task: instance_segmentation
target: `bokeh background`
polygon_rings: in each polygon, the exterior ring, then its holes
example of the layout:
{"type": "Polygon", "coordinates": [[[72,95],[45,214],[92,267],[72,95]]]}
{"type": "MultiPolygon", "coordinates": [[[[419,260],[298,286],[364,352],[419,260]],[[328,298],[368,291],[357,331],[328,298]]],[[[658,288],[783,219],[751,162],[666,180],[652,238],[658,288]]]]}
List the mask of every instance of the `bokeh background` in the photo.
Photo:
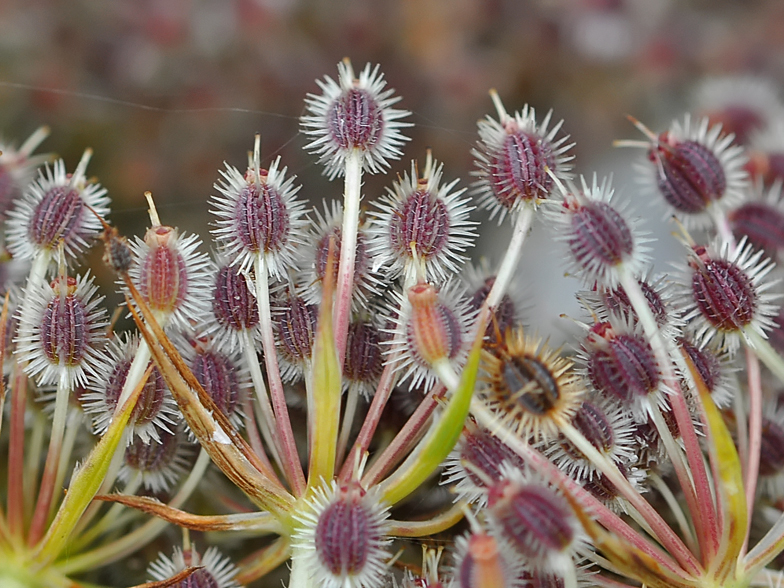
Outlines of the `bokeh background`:
{"type": "MultiPolygon", "coordinates": [[[[314,79],[336,75],[336,63],[348,55],[359,70],[366,62],[378,63],[415,123],[404,161],[393,162],[392,173],[410,169],[410,158],[423,159],[428,146],[445,165],[445,177],[469,185],[477,120],[492,111],[488,88],[496,88],[510,111],[531,103],[542,116],[550,107],[574,141],[577,172],[613,173],[619,191],[646,221],[646,227],[665,236],[657,247],[661,260],[676,258],[681,252],[662,223],[663,209],[645,203],[634,181],[633,162],[642,152],[612,148],[614,138],[642,138],[624,116],[630,113],[658,131],[693,106],[691,95],[702,80],[714,76],[751,74],[784,86],[784,3],[780,0],[541,0],[66,0],[0,0],[0,133],[19,144],[42,123],[53,130],[41,150],[60,154],[72,171],[86,146],[96,150],[89,169],[108,189],[114,205],[111,219],[125,234],[141,234],[147,225],[143,191],[153,191],[163,222],[209,237],[208,199],[224,161],[242,168],[256,132],[262,132],[265,163],[279,155],[303,185],[302,195],[316,203],[341,196],[342,182],[329,182],[301,147],[306,143],[297,126],[306,93],[319,91],[314,79]]],[[[572,295],[578,284],[563,277],[562,251],[543,227],[537,226],[515,285],[526,299],[529,321],[557,341],[575,327],[559,315],[580,316],[572,295]]],[[[508,226],[497,230],[494,223],[484,226],[479,251],[495,259],[505,244],[508,226]]],[[[366,176],[364,193],[369,200],[382,194],[392,177],[366,176]]],[[[104,294],[112,295],[112,277],[100,271],[100,252],[86,260],[101,276],[104,294]]],[[[137,554],[118,574],[133,567],[141,578],[150,554],[137,554]]]]}
{"type": "MultiPolygon", "coordinates": [[[[473,165],[470,150],[476,138],[476,120],[492,111],[487,89],[496,88],[511,111],[528,102],[543,114],[551,107],[575,142],[576,169],[583,173],[612,171],[621,194],[635,198],[630,162],[641,153],[611,148],[612,139],[640,136],[624,117],[630,113],[659,131],[688,106],[695,85],[707,76],[750,73],[778,82],[784,80],[784,3],[778,0],[719,1],[631,0],[349,0],[343,1],[309,0],[0,0],[0,130],[5,138],[20,141],[41,124],[51,125],[52,135],[41,148],[61,155],[72,170],[87,145],[96,151],[89,169],[108,189],[115,208],[111,219],[126,233],[141,233],[146,225],[143,191],[153,191],[164,222],[208,236],[208,200],[224,160],[242,168],[255,132],[262,132],[265,161],[279,155],[304,185],[302,194],[315,202],[341,196],[341,182],[329,183],[302,147],[305,142],[297,127],[306,93],[318,91],[314,79],[336,73],[336,62],[348,55],[359,70],[366,62],[380,63],[390,84],[403,98],[401,106],[413,112],[412,138],[403,161],[394,163],[392,172],[404,171],[430,147],[446,165],[446,178],[461,177],[467,186],[473,165]]],[[[561,272],[560,253],[545,236],[537,237],[521,274],[526,297],[548,307],[532,314],[557,331],[557,315],[570,310],[571,285],[551,286],[561,272]]],[[[491,255],[505,240],[504,230],[485,230],[480,250],[491,255]]],[[[366,177],[365,193],[368,200],[382,193],[393,177],[366,177]]],[[[644,204],[637,212],[656,223],[663,213],[644,204]]]]}

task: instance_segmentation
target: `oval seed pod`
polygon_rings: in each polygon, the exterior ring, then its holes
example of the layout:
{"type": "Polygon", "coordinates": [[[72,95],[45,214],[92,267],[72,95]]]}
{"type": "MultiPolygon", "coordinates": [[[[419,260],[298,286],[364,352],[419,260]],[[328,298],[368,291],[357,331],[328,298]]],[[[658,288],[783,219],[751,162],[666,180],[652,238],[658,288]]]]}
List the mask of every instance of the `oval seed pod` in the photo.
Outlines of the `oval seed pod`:
{"type": "Polygon", "coordinates": [[[173,433],[164,430],[160,430],[158,441],[150,440],[146,442],[139,436],[135,436],[125,450],[124,463],[120,470],[119,475],[120,480],[127,483],[134,479],[137,474],[141,476],[142,485],[144,489],[154,493],[168,492],[178,481],[187,470],[194,446],[188,442],[186,436],[181,427],[176,427],[173,433]]]}
{"type": "Polygon", "coordinates": [[[334,483],[317,488],[308,502],[307,507],[293,515],[300,525],[294,536],[295,556],[305,559],[313,584],[326,588],[370,588],[381,585],[386,571],[385,560],[389,557],[388,546],[391,540],[387,535],[388,508],[380,505],[377,487],[368,493],[355,482],[340,486],[334,483]]]}
{"type": "Polygon", "coordinates": [[[196,567],[200,568],[183,580],[171,586],[173,588],[240,588],[240,586],[234,579],[238,571],[229,558],[224,556],[214,547],[207,548],[202,557],[193,547],[184,551],[176,546],[171,559],[161,553],[156,561],[151,564],[148,569],[148,575],[155,581],[164,581],[190,567],[196,567]]]}
{"type": "Polygon", "coordinates": [[[362,155],[363,169],[371,173],[377,173],[389,167],[388,159],[399,159],[402,154],[400,149],[408,138],[401,133],[402,129],[412,125],[401,120],[409,115],[408,111],[392,108],[400,99],[391,89],[385,89],[386,85],[378,65],[373,68],[369,62],[356,78],[350,61],[346,58],[338,66],[338,82],[327,76],[317,82],[323,93],[319,95],[308,94],[305,103],[309,113],[301,118],[302,131],[312,140],[304,148],[317,155],[319,163],[325,165],[324,173],[332,179],[345,173],[345,161],[349,151],[358,150],[362,155]]]}

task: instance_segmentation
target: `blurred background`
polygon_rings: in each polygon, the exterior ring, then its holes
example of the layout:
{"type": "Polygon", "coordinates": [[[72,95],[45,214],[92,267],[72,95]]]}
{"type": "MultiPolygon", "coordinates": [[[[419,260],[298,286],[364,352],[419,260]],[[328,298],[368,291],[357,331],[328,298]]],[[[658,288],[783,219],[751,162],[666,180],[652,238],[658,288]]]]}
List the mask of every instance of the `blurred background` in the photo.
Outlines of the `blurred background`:
{"type": "MultiPolygon", "coordinates": [[[[413,111],[411,137],[404,161],[393,163],[393,173],[410,169],[410,158],[422,159],[428,146],[445,165],[445,178],[461,177],[469,185],[477,120],[492,111],[487,89],[496,88],[510,111],[531,103],[542,115],[551,107],[575,142],[577,172],[613,172],[621,194],[635,198],[632,162],[641,151],[612,149],[613,138],[642,138],[624,116],[630,113],[658,131],[689,106],[694,86],[707,76],[744,73],[762,76],[778,86],[784,78],[784,2],[777,0],[722,1],[628,0],[347,0],[339,2],[319,0],[0,0],[0,130],[6,139],[20,142],[43,123],[53,131],[40,150],[60,154],[71,171],[86,146],[96,151],[89,169],[108,189],[113,202],[112,221],[128,234],[140,234],[147,224],[142,192],[152,190],[164,222],[208,236],[208,200],[224,160],[242,168],[256,132],[262,132],[264,161],[279,155],[304,186],[301,194],[315,202],[341,196],[342,182],[328,182],[304,150],[298,123],[306,93],[319,91],[314,79],[336,74],[336,62],[348,55],[358,70],[367,62],[380,63],[390,85],[403,97],[400,107],[413,111]]],[[[550,280],[562,278],[561,255],[548,236],[536,237],[522,273],[524,291],[539,304],[551,305],[546,323],[569,309],[571,294],[555,297],[550,280]]],[[[389,177],[366,177],[365,197],[375,198],[392,182],[389,177]]],[[[482,251],[490,253],[504,245],[504,232],[484,230],[482,251]]],[[[634,209],[655,226],[663,211],[638,202],[634,209]]],[[[574,280],[557,291],[575,289],[574,280]]]]}

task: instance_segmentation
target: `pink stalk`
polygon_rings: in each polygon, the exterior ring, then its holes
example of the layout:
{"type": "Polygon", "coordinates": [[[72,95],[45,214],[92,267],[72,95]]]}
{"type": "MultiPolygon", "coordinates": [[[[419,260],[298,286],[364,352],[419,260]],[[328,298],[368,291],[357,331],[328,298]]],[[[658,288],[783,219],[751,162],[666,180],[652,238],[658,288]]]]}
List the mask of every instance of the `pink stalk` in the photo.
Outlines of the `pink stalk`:
{"type": "Polygon", "coordinates": [[[270,392],[278,433],[280,437],[281,457],[285,474],[295,496],[300,496],[305,492],[306,483],[295,442],[277,359],[277,354],[272,326],[267,267],[264,258],[260,255],[256,257],[255,267],[256,290],[260,321],[263,352],[270,392]]]}
{"type": "Polygon", "coordinates": [[[357,456],[364,455],[368,448],[390,396],[396,380],[396,371],[393,358],[389,358],[386,363],[377,388],[359,434],[340,471],[339,480],[345,484],[352,479],[357,456]]]}
{"type": "Polygon", "coordinates": [[[746,352],[750,405],[749,424],[749,444],[745,483],[745,489],[748,511],[748,517],[749,525],[747,529],[744,545],[739,557],[744,557],[747,548],[753,511],[755,504],[755,495],[759,469],[762,431],[762,395],[760,365],[757,356],[747,347],[746,352]]]}
{"type": "Polygon", "coordinates": [[[438,405],[438,399],[442,398],[446,388],[441,384],[425,397],[405,424],[375,462],[362,480],[363,487],[368,487],[378,484],[382,478],[408,451],[420,435],[426,432],[426,423],[438,405]]]}
{"type": "Polygon", "coordinates": [[[26,410],[27,378],[19,365],[15,363],[12,375],[12,387],[8,474],[8,526],[12,536],[21,538],[24,532],[24,491],[23,482],[24,460],[24,418],[26,410]]]}
{"type": "Polygon", "coordinates": [[[245,414],[245,427],[247,432],[250,445],[253,450],[266,466],[270,472],[275,470],[272,466],[264,449],[255,418],[254,411],[250,397],[248,395],[243,402],[243,410],[245,414]]]}

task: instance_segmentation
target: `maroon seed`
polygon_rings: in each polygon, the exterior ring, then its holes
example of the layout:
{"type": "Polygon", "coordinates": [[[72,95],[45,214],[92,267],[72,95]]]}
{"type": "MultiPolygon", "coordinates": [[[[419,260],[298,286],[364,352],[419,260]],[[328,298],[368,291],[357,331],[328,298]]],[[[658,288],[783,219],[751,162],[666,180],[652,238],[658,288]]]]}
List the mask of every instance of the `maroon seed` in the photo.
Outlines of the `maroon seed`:
{"type": "Polygon", "coordinates": [[[732,262],[726,260],[708,258],[696,267],[692,277],[692,295],[695,303],[702,316],[714,327],[720,331],[735,331],[748,325],[754,318],[757,306],[757,293],[748,275],[732,262]]]}
{"type": "MultiPolygon", "coordinates": [[[[278,190],[263,181],[258,184],[250,184],[242,189],[237,198],[234,213],[234,220],[236,224],[237,237],[247,250],[257,253],[261,253],[280,250],[286,243],[288,238],[290,222],[284,199],[278,190]]],[[[262,177],[267,174],[267,170],[260,170],[262,177]]]]}
{"type": "Polygon", "coordinates": [[[660,162],[657,179],[659,190],[668,203],[680,212],[693,214],[703,212],[711,202],[719,200],[724,194],[727,184],[722,164],[709,148],[694,141],[679,142],[674,146],[670,146],[662,141],[658,144],[656,152],[651,154],[652,159],[660,162]]]}
{"type": "Polygon", "coordinates": [[[557,406],[561,395],[558,381],[545,363],[535,357],[515,355],[503,361],[501,372],[501,380],[505,389],[498,392],[509,401],[516,402],[526,412],[539,416],[547,414],[557,406]]]}
{"type": "Polygon", "coordinates": [[[628,335],[620,335],[608,341],[606,350],[599,349],[591,352],[588,363],[588,374],[592,383],[597,390],[619,399],[625,403],[632,403],[636,397],[647,396],[658,388],[660,378],[656,361],[649,344],[639,337],[628,335]]]}
{"type": "Polygon", "coordinates": [[[733,232],[738,239],[746,237],[755,249],[762,249],[772,255],[784,246],[784,215],[777,207],[758,202],[749,202],[732,211],[728,216],[733,232]]]}
{"type": "Polygon", "coordinates": [[[694,365],[700,377],[710,392],[714,391],[718,385],[721,379],[721,365],[719,360],[713,352],[707,348],[700,349],[693,342],[681,337],[678,341],[683,351],[685,351],[694,365]]]}
{"type": "Polygon", "coordinates": [[[478,470],[491,480],[498,481],[501,477],[501,466],[505,461],[513,466],[522,468],[524,464],[522,458],[492,434],[482,429],[470,430],[466,429],[463,434],[463,440],[460,452],[460,460],[471,465],[466,470],[468,478],[477,486],[484,487],[486,482],[473,470],[478,470]]]}
{"type": "Polygon", "coordinates": [[[307,305],[301,297],[289,296],[285,302],[285,308],[275,317],[279,336],[280,350],[289,361],[296,363],[303,361],[310,357],[315,335],[317,315],[317,308],[313,305],[307,305]]]}
{"type": "Polygon", "coordinates": [[[353,382],[373,382],[379,378],[383,370],[383,353],[381,347],[380,333],[377,327],[370,322],[358,321],[352,323],[349,327],[344,368],[344,377],[353,382]]]}
{"type": "Polygon", "coordinates": [[[391,219],[390,234],[391,247],[397,255],[406,258],[410,256],[413,245],[419,258],[427,260],[440,253],[446,246],[449,235],[450,223],[447,208],[444,202],[436,197],[426,189],[427,180],[419,180],[420,187],[403,202],[391,219]]]}
{"type": "Polygon", "coordinates": [[[90,327],[87,323],[87,311],[82,300],[74,295],[77,281],[73,278],[69,277],[64,285],[58,279],[51,284],[54,294],[44,310],[41,320],[40,338],[43,351],[50,363],[65,366],[78,366],[84,359],[90,337],[90,327]]]}
{"type": "Polygon", "coordinates": [[[215,317],[222,326],[238,331],[252,328],[259,323],[258,306],[247,285],[245,278],[237,273],[235,269],[229,266],[224,266],[219,271],[216,276],[212,306],[215,317]]]}
{"type": "Polygon", "coordinates": [[[226,356],[212,351],[206,351],[197,354],[192,363],[191,368],[196,378],[221,412],[229,417],[233,416],[239,401],[239,385],[236,373],[236,368],[226,356]]]}
{"type": "Polygon", "coordinates": [[[384,121],[382,108],[367,90],[352,88],[335,100],[327,114],[327,125],[332,139],[343,149],[359,148],[365,150],[370,150],[381,140],[384,129],[384,121]]]}
{"type": "Polygon", "coordinates": [[[490,185],[494,195],[503,206],[510,209],[520,200],[535,200],[545,198],[552,187],[552,180],[545,170],[555,168],[555,161],[550,144],[533,135],[518,130],[518,132],[507,134],[500,149],[491,156],[488,168],[490,185]]]}
{"type": "Polygon", "coordinates": [[[69,241],[82,238],[78,231],[82,225],[86,209],[78,191],[68,186],[57,186],[50,189],[36,206],[32,216],[28,231],[30,238],[37,244],[45,248],[55,248],[60,241],[69,241]]]}
{"type": "Polygon", "coordinates": [[[363,570],[368,560],[371,547],[371,535],[376,534],[371,516],[355,492],[341,492],[340,499],[329,504],[319,517],[315,533],[315,549],[321,563],[336,576],[353,575],[363,570]]]}
{"type": "Polygon", "coordinates": [[[763,417],[761,443],[759,472],[761,476],[772,476],[781,472],[784,467],[784,429],[777,423],[763,417]]]}
{"type": "Polygon", "coordinates": [[[615,266],[620,264],[633,253],[634,243],[632,234],[625,220],[612,206],[603,202],[592,202],[579,208],[572,216],[571,235],[569,242],[570,249],[576,260],[583,268],[595,267],[598,263],[602,266],[615,266]]]}

